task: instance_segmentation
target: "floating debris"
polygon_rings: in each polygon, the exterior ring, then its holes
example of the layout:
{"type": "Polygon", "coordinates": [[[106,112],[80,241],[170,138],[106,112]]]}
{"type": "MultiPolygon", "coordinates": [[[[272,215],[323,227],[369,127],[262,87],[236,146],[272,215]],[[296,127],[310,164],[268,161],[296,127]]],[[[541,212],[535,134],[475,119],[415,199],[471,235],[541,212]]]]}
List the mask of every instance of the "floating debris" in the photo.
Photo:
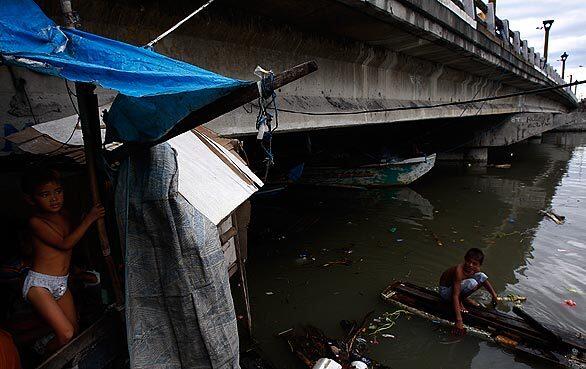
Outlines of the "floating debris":
{"type": "Polygon", "coordinates": [[[519,231],[515,231],[508,233],[507,233],[500,231],[495,231],[497,232],[493,232],[490,236],[492,238],[501,238],[508,237],[513,235],[520,234],[520,232],[519,231]]]}
{"type": "Polygon", "coordinates": [[[498,296],[497,299],[498,301],[505,302],[522,303],[526,302],[527,298],[527,297],[519,295],[513,294],[509,294],[505,296],[498,296]]]}
{"type": "Polygon", "coordinates": [[[405,314],[410,315],[409,311],[403,310],[396,310],[394,313],[386,312],[377,318],[373,319],[372,323],[368,326],[368,330],[367,334],[370,336],[374,336],[390,329],[395,325],[397,320],[402,314],[405,315],[405,314]]]}
{"type": "Polygon", "coordinates": [[[288,330],[283,332],[281,336],[286,339],[292,352],[309,368],[314,368],[318,367],[324,369],[323,363],[326,361],[330,362],[331,368],[337,368],[337,364],[343,368],[366,369],[386,369],[388,368],[374,361],[368,357],[369,343],[372,344],[373,342],[364,338],[365,328],[373,312],[368,312],[359,325],[356,321],[350,321],[344,320],[340,322],[341,327],[346,331],[346,337],[343,339],[333,339],[327,336],[319,329],[313,326],[306,326],[299,330],[288,330]]]}
{"type": "Polygon", "coordinates": [[[564,303],[569,306],[572,307],[576,307],[577,305],[575,301],[574,303],[574,301],[570,299],[566,299],[565,301],[564,299],[564,303]]]}
{"type": "Polygon", "coordinates": [[[338,265],[351,266],[353,263],[353,261],[349,259],[345,258],[343,259],[327,262],[321,266],[326,267],[334,265],[338,265]]]}
{"type": "Polygon", "coordinates": [[[565,217],[554,213],[554,212],[550,210],[548,211],[540,210],[539,213],[549,218],[557,224],[560,225],[564,223],[565,221],[565,217]]]}
{"type": "Polygon", "coordinates": [[[574,293],[580,295],[582,294],[582,291],[579,290],[574,288],[567,288],[567,289],[569,292],[574,293]]]}
{"type": "Polygon", "coordinates": [[[436,243],[437,246],[442,247],[445,245],[443,243],[436,234],[430,230],[428,230],[430,233],[432,237],[436,243]]]}

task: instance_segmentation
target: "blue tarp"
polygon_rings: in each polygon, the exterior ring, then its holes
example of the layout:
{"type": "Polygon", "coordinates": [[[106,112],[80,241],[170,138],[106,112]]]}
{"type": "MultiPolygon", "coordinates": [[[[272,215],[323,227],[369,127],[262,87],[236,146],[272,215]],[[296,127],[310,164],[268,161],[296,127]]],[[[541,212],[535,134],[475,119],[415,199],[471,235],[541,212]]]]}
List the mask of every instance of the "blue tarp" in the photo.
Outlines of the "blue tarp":
{"type": "Polygon", "coordinates": [[[33,0],[0,0],[0,54],[5,63],[23,67],[76,82],[88,82],[119,92],[107,116],[108,141],[133,142],[157,140],[189,113],[212,102],[233,90],[251,83],[225,77],[186,63],[166,57],[153,51],[78,30],[65,29],[58,26],[43,13],[33,0]]]}

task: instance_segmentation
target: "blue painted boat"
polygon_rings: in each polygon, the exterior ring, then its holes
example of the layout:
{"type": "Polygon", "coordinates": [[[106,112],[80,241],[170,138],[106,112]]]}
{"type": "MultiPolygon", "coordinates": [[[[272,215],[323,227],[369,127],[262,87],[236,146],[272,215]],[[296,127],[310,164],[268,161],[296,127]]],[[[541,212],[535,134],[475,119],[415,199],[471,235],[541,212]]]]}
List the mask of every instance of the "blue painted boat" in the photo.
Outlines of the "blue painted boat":
{"type": "Polygon", "coordinates": [[[370,187],[393,186],[404,186],[412,183],[427,173],[433,168],[436,158],[435,153],[428,156],[424,156],[375,164],[370,164],[354,167],[318,166],[306,166],[300,179],[300,183],[317,185],[332,186],[349,186],[370,187]]]}

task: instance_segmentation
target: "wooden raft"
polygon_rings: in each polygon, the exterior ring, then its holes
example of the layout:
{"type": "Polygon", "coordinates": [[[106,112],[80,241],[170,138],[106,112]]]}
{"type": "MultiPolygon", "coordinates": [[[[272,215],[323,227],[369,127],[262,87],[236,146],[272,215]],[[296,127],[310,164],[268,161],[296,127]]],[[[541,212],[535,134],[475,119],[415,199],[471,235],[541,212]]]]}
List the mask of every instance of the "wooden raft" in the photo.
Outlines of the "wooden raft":
{"type": "MultiPolygon", "coordinates": [[[[560,365],[573,368],[586,368],[586,339],[579,334],[574,334],[538,323],[525,313],[525,319],[513,316],[491,309],[470,306],[466,308],[470,311],[462,314],[464,324],[470,333],[483,339],[493,342],[510,349],[560,365]]],[[[451,305],[443,302],[437,292],[406,282],[396,282],[386,288],[381,294],[382,300],[392,303],[421,317],[438,322],[447,326],[454,326],[454,314],[451,305]]]]}

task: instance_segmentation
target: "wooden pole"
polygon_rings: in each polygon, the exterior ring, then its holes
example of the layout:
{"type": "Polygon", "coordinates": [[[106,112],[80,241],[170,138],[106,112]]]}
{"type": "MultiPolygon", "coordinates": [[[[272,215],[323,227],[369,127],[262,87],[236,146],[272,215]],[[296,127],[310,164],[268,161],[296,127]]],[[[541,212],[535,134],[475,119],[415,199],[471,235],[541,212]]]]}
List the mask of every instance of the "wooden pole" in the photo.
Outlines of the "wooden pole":
{"type": "MultiPolygon", "coordinates": [[[[89,182],[93,205],[101,203],[97,172],[97,159],[100,155],[99,151],[102,143],[101,136],[98,102],[97,96],[94,94],[95,86],[87,83],[75,83],[76,93],[83,138],[84,142],[84,150],[89,182]]],[[[102,252],[107,270],[110,277],[115,297],[116,304],[120,306],[124,303],[121,287],[120,279],[111,255],[111,250],[104,219],[98,219],[96,223],[102,252]]],[[[61,6],[66,28],[72,29],[76,29],[76,18],[72,9],[71,0],[60,0],[61,6]]]]}
{"type": "Polygon", "coordinates": [[[234,241],[236,254],[236,260],[238,268],[240,283],[241,281],[241,289],[243,296],[245,305],[246,315],[246,320],[248,332],[252,338],[252,322],[251,311],[248,288],[245,265],[242,255],[240,241],[238,224],[237,217],[234,215],[237,210],[233,212],[231,218],[233,227],[236,229],[236,233],[234,237],[234,241]]]}
{"type": "MultiPolygon", "coordinates": [[[[97,94],[96,96],[94,92],[95,86],[91,84],[81,83],[76,83],[76,92],[84,144],[84,150],[91,195],[93,204],[101,203],[97,172],[97,161],[101,144],[101,136],[97,94]]],[[[103,218],[96,221],[100,245],[108,273],[111,280],[117,306],[123,304],[123,298],[119,276],[112,258],[111,253],[109,240],[106,228],[105,220],[103,218]]]]}
{"type": "MultiPolygon", "coordinates": [[[[192,112],[176,124],[169,132],[159,139],[155,141],[142,143],[127,143],[120,146],[110,152],[105,154],[109,162],[114,162],[119,161],[134,152],[141,150],[147,149],[181,134],[210,121],[216,118],[258,98],[260,94],[256,83],[240,88],[197,110],[192,112]]],[[[309,61],[294,67],[276,75],[274,81],[273,88],[277,89],[305,76],[317,70],[319,65],[314,61],[309,61]]]]}

